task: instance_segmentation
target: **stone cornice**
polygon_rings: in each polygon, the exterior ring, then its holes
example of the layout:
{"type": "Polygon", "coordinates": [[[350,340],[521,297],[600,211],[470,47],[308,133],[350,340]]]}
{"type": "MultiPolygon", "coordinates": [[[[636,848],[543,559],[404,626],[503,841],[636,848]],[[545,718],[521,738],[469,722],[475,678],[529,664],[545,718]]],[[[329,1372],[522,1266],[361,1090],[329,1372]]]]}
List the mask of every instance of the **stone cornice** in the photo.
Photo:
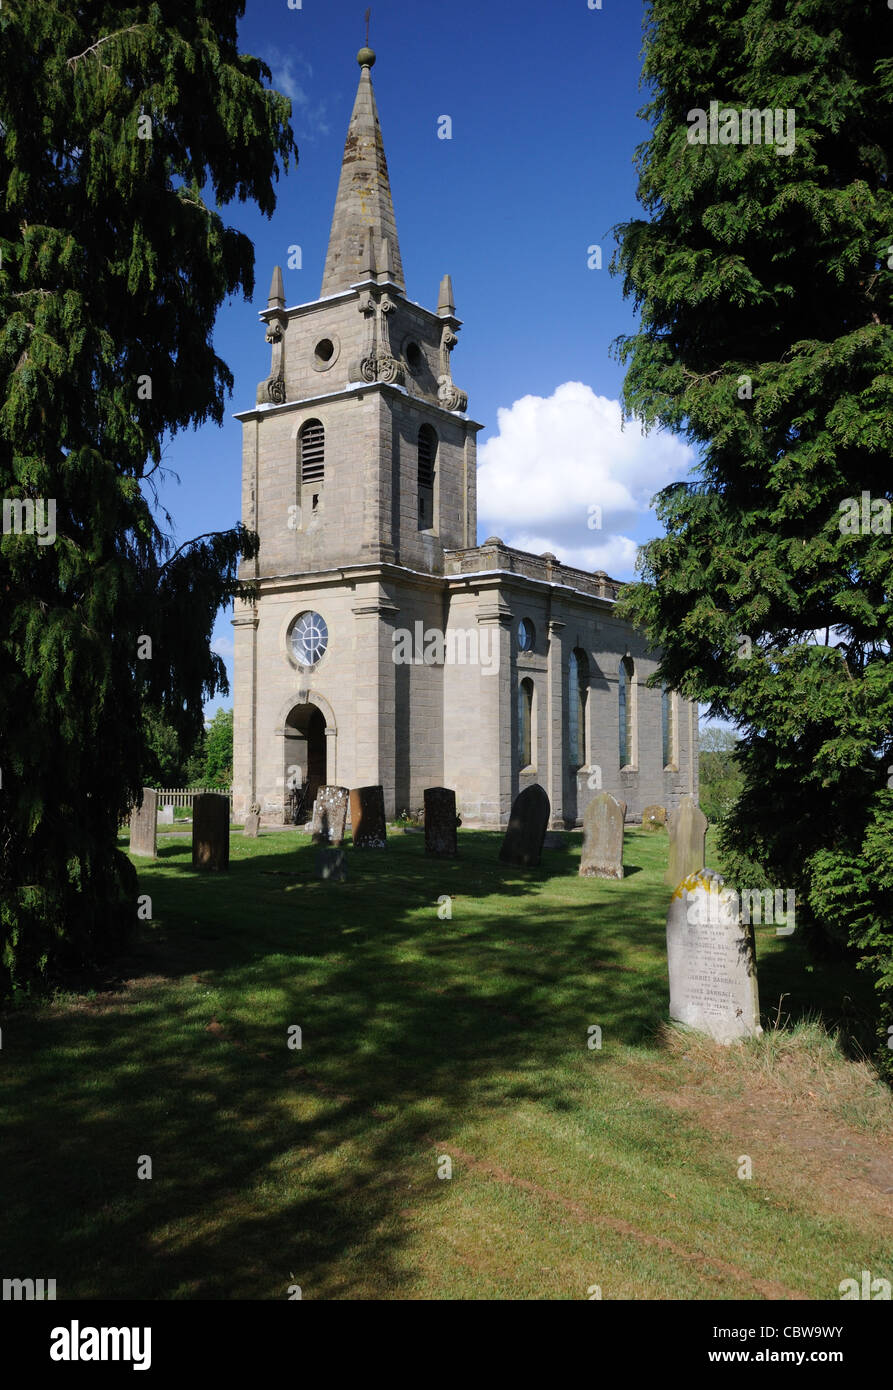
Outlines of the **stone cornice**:
{"type": "Polygon", "coordinates": [[[268,322],[270,318],[275,316],[298,317],[308,314],[318,309],[325,308],[339,302],[344,302],[356,298],[356,290],[349,289],[313,301],[285,308],[281,310],[274,307],[259,311],[259,319],[263,322],[268,322]]]}
{"type": "Polygon", "coordinates": [[[252,579],[261,593],[284,592],[374,581],[386,582],[403,581],[421,587],[452,591],[512,589],[522,591],[544,592],[597,607],[608,613],[615,605],[615,600],[594,595],[569,585],[539,579],[509,571],[486,571],[464,574],[433,574],[390,563],[363,563],[355,565],[336,566],[329,569],[310,573],[281,575],[262,575],[252,579]]]}
{"type": "Polygon", "coordinates": [[[507,589],[537,590],[581,600],[588,604],[602,607],[608,612],[615,604],[617,600],[596,595],[560,582],[543,580],[511,571],[498,570],[444,575],[443,580],[450,589],[474,589],[503,587],[507,589]]]}
{"type": "Polygon", "coordinates": [[[399,606],[382,599],[371,599],[371,600],[352,605],[351,611],[356,616],[376,616],[400,612],[399,606]]]}
{"type": "Polygon", "coordinates": [[[284,308],[271,307],[258,311],[259,320],[265,324],[278,317],[287,321],[310,315],[318,310],[323,310],[335,304],[347,302],[358,297],[362,290],[375,289],[386,290],[395,303],[422,316],[433,324],[449,323],[457,331],[464,322],[454,315],[439,314],[409,299],[394,281],[388,279],[366,278],[351,285],[349,289],[312,301],[284,308]]]}
{"type": "Polygon", "coordinates": [[[381,382],[352,383],[336,391],[312,396],[275,405],[255,406],[249,410],[234,413],[232,418],[245,422],[292,411],[315,406],[327,401],[333,401],[373,392],[390,392],[415,405],[421,410],[430,411],[447,419],[458,421],[476,431],[482,429],[483,425],[456,411],[448,411],[432,400],[414,395],[397,385],[381,382]]]}
{"type": "Polygon", "coordinates": [[[433,588],[443,588],[444,576],[415,571],[393,563],[368,562],[354,565],[334,566],[325,570],[297,574],[260,576],[252,581],[266,592],[316,587],[327,588],[333,585],[358,584],[410,579],[414,583],[433,588]]]}

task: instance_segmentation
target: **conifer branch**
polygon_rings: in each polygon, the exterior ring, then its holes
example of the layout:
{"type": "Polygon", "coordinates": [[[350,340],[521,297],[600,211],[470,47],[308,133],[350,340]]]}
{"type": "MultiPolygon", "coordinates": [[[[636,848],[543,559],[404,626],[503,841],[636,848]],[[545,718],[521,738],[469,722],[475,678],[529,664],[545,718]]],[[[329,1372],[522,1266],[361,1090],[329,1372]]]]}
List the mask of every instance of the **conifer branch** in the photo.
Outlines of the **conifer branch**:
{"type": "MultiPolygon", "coordinates": [[[[69,58],[67,62],[68,67],[73,67],[82,59],[97,51],[105,43],[124,34],[137,31],[146,26],[140,25],[131,25],[124,29],[116,31],[109,35],[105,36],[80,54],[69,58]]],[[[108,65],[102,64],[103,68],[108,68],[108,65]]]]}
{"type": "Polygon", "coordinates": [[[187,547],[195,545],[200,541],[208,538],[212,538],[219,535],[220,531],[216,531],[202,534],[182,544],[159,568],[159,573],[168,567],[187,547]]]}

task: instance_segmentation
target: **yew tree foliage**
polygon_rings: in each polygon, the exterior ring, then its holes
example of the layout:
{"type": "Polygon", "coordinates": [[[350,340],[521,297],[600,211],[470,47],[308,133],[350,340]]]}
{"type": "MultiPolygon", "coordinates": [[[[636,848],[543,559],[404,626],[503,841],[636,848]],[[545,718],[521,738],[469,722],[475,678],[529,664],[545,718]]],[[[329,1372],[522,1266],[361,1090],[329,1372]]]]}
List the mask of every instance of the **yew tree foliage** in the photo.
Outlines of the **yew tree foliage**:
{"type": "Polygon", "coordinates": [[[664,652],[657,677],[739,725],[744,791],[723,832],[729,858],[759,863],[774,884],[794,888],[819,929],[849,938],[877,968],[880,985],[893,986],[893,797],[886,770],[893,762],[893,537],[881,530],[846,535],[839,527],[846,498],[890,499],[893,446],[893,195],[893,11],[878,0],[654,0],[647,6],[644,69],[651,136],[636,154],[645,217],[619,227],[615,265],[640,314],[640,331],[620,341],[626,412],[685,435],[701,457],[693,476],[659,493],[658,511],[667,531],[640,555],[641,581],[625,591],[623,608],[664,652]],[[785,157],[771,145],[689,144],[687,113],[715,100],[721,107],[794,110],[795,149],[785,157]]]}
{"type": "Polygon", "coordinates": [[[57,537],[51,545],[8,527],[0,539],[0,981],[18,983],[47,964],[93,961],[122,941],[136,914],[136,877],[115,844],[117,827],[138,794],[146,761],[144,707],[158,710],[188,746],[201,730],[203,701],[227,687],[224,667],[208,645],[216,611],[236,590],[238,556],[256,554],[256,537],[240,528],[199,538],[173,552],[149,505],[165,435],[209,419],[220,422],[232,377],[210,341],[217,308],[228,295],[253,291],[253,249],[248,238],[225,225],[216,209],[232,199],[253,200],[267,217],[275,206],[273,181],[296,153],[288,121],[291,103],[264,85],[270,70],[238,49],[236,27],[242,0],[123,4],[94,0],[4,1],[0,15],[0,255],[0,499],[54,499],[57,537]]]}

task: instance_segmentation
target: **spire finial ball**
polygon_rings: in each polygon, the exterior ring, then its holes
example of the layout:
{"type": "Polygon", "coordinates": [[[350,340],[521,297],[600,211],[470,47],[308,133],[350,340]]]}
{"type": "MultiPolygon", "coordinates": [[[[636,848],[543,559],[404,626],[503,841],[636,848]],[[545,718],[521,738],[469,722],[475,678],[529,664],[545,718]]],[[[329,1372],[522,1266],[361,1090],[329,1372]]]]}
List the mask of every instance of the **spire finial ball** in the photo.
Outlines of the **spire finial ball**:
{"type": "Polygon", "coordinates": [[[376,60],[376,54],[370,47],[364,46],[359,51],[357,55],[357,62],[362,67],[367,67],[371,68],[374,64],[376,60]]]}

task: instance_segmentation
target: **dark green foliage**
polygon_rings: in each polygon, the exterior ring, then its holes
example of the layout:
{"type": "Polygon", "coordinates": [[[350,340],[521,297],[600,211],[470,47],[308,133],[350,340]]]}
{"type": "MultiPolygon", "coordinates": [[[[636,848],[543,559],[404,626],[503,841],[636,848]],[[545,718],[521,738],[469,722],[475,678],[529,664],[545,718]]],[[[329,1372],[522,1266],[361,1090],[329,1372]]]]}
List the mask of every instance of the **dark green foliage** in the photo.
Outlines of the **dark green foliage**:
{"type": "Polygon", "coordinates": [[[232,784],[233,757],[233,710],[217,709],[205,736],[205,758],[204,785],[228,787],[232,784]]]}
{"type": "Polygon", "coordinates": [[[262,86],[269,69],[236,48],[240,0],[121,4],[44,0],[39,4],[4,4],[0,16],[0,184],[6,191],[0,214],[0,498],[54,499],[56,542],[41,546],[33,533],[0,536],[0,772],[0,915],[3,954],[0,985],[52,964],[96,959],[122,939],[136,912],[134,870],[115,847],[115,834],[150,766],[142,711],[149,706],[189,745],[201,731],[203,702],[227,686],[223,664],[208,646],[215,613],[237,590],[238,556],[256,554],[256,537],[240,528],[200,538],[172,552],[149,507],[164,436],[208,419],[221,421],[231,374],[212,348],[213,317],[226,295],[253,290],[253,250],[246,236],[226,227],[215,209],[234,197],[254,200],[268,216],[275,204],[272,180],[293,151],[287,100],[262,86]]]}
{"type": "Polygon", "coordinates": [[[726,851],[762,866],[773,884],[798,890],[798,919],[811,915],[827,936],[847,937],[877,969],[879,988],[888,989],[893,938],[888,850],[893,824],[887,769],[893,762],[893,540],[879,525],[851,535],[840,527],[846,498],[890,499],[893,441],[893,191],[889,183],[893,125],[893,15],[871,0],[653,0],[649,7],[645,74],[652,85],[651,138],[639,153],[640,196],[650,218],[623,226],[617,265],[641,313],[640,331],[620,345],[626,363],[625,410],[683,433],[701,454],[695,479],[664,490],[657,507],[668,534],[644,547],[640,582],[627,590],[622,607],[665,652],[657,676],[737,725],[743,735],[737,760],[745,785],[722,830],[726,851]],[[796,148],[785,157],[771,145],[691,144],[687,113],[716,99],[723,107],[795,110],[796,148]]]}
{"type": "Polygon", "coordinates": [[[147,709],[143,714],[146,739],[146,761],[144,765],[145,785],[157,787],[176,787],[186,785],[181,780],[183,761],[178,737],[174,728],[165,722],[157,712],[147,709]]]}
{"type": "Polygon", "coordinates": [[[158,711],[146,708],[143,713],[147,746],[147,761],[144,765],[144,785],[160,788],[179,788],[203,783],[205,763],[204,734],[203,729],[188,751],[184,752],[182,743],[174,727],[165,721],[158,711]]]}

